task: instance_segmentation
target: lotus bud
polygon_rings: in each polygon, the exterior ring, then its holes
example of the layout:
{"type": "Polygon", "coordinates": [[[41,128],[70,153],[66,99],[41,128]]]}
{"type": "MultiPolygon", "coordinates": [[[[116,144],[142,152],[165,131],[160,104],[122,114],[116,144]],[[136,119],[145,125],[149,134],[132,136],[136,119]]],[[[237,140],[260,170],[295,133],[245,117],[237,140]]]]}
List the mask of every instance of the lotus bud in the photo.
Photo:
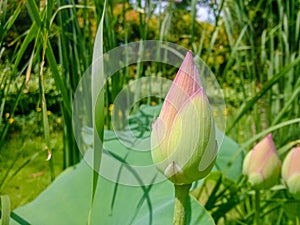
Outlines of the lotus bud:
{"type": "Polygon", "coordinates": [[[254,147],[246,156],[243,163],[243,174],[247,176],[249,182],[254,189],[258,190],[262,189],[266,189],[273,186],[279,178],[281,166],[281,162],[277,153],[275,145],[272,138],[272,134],[270,134],[254,146],[254,147]]]}
{"type": "Polygon", "coordinates": [[[189,50],[186,55],[184,60],[173,82],[164,102],[159,116],[153,124],[151,136],[152,159],[160,171],[174,183],[178,185],[189,184],[206,176],[212,170],[217,153],[217,147],[215,129],[215,125],[207,96],[200,81],[200,76],[197,67],[194,62],[192,54],[189,50]]]}
{"type": "Polygon", "coordinates": [[[300,147],[295,147],[288,153],[283,162],[282,169],[282,176],[283,180],[288,188],[290,193],[294,195],[295,197],[300,198],[300,147]]]}

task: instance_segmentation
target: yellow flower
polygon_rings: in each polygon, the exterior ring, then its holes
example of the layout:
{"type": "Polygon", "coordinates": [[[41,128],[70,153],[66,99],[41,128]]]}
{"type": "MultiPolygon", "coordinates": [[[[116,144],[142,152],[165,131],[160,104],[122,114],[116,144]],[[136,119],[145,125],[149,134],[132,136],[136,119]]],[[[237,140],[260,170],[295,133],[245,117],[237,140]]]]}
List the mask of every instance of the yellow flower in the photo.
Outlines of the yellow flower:
{"type": "Polygon", "coordinates": [[[11,124],[15,121],[14,118],[9,118],[8,122],[10,123],[8,124],[11,124]]]}
{"type": "Polygon", "coordinates": [[[56,119],[56,123],[61,124],[62,122],[61,117],[57,117],[56,119]]]}
{"type": "Polygon", "coordinates": [[[111,104],[109,106],[109,111],[112,112],[114,107],[114,106],[115,105],[111,104]]]}
{"type": "Polygon", "coordinates": [[[112,116],[113,108],[114,110],[114,104],[110,104],[108,108],[110,116],[112,116]]]}

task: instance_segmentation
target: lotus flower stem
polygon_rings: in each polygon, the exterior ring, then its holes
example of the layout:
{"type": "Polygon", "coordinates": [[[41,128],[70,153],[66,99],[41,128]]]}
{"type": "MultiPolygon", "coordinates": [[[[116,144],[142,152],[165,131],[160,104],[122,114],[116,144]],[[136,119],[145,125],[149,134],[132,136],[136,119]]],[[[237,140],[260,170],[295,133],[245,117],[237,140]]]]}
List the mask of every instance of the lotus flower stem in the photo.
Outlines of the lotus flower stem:
{"type": "Polygon", "coordinates": [[[255,190],[255,223],[256,225],[260,225],[260,190],[255,190]]]}
{"type": "Polygon", "coordinates": [[[174,184],[175,190],[175,198],[174,217],[173,224],[176,225],[184,225],[188,224],[187,221],[189,220],[190,210],[189,189],[190,191],[191,184],[179,185],[174,184]]]}

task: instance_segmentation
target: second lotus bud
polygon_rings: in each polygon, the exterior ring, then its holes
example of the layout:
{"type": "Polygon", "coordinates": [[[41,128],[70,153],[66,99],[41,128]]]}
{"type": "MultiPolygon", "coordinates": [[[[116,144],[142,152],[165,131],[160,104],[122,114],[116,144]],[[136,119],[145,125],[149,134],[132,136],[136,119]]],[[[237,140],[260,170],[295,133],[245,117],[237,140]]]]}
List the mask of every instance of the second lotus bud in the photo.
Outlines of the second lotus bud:
{"type": "Polygon", "coordinates": [[[282,169],[282,176],[283,180],[288,188],[290,193],[295,196],[295,197],[300,198],[300,147],[295,147],[297,148],[294,148],[288,153],[283,162],[282,169]]]}
{"type": "Polygon", "coordinates": [[[256,190],[269,188],[275,185],[280,175],[281,162],[277,153],[275,145],[272,138],[272,134],[270,134],[255,145],[253,149],[247,154],[244,160],[243,167],[243,174],[246,175],[251,186],[256,190]]]}

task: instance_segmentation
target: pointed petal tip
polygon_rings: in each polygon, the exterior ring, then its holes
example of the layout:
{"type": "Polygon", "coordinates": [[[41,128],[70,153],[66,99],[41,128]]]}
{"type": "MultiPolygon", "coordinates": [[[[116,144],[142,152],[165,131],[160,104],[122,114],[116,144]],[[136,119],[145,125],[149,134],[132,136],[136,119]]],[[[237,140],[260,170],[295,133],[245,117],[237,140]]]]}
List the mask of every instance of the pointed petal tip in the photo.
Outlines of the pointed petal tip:
{"type": "Polygon", "coordinates": [[[190,63],[194,64],[193,54],[191,50],[188,50],[186,53],[185,57],[182,64],[184,64],[186,61],[186,63],[190,63]]]}
{"type": "Polygon", "coordinates": [[[188,56],[193,56],[193,54],[191,50],[188,50],[186,54],[186,58],[188,56]]]}
{"type": "Polygon", "coordinates": [[[270,133],[263,139],[267,140],[271,145],[273,142],[273,138],[272,133],[270,133]]]}

